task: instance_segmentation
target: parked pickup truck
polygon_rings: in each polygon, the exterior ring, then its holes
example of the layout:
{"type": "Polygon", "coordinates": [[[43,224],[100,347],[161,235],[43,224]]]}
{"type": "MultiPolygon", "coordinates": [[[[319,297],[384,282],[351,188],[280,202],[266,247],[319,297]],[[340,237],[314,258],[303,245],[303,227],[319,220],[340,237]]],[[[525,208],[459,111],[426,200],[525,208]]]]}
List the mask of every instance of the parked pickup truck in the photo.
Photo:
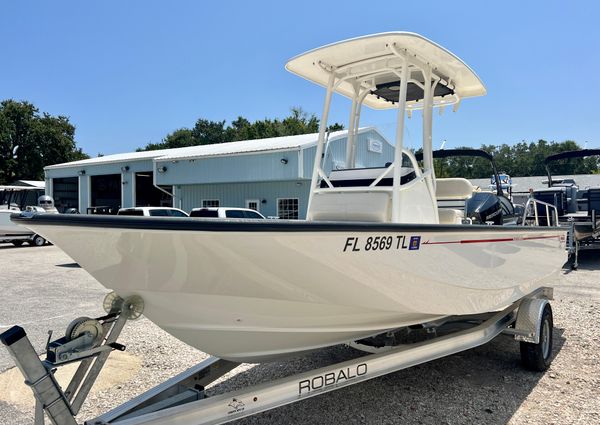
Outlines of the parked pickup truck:
{"type": "Polygon", "coordinates": [[[256,219],[266,219],[263,215],[256,211],[251,209],[241,208],[219,207],[206,207],[204,208],[194,208],[190,213],[190,217],[219,218],[233,218],[256,219]]]}

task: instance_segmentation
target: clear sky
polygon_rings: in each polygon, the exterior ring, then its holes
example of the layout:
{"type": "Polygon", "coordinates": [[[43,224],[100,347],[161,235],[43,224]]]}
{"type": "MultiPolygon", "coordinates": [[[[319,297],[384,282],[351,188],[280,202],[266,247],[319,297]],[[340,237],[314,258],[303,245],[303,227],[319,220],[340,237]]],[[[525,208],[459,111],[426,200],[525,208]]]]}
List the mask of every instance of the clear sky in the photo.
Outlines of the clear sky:
{"type": "MultiPolygon", "coordinates": [[[[192,127],[198,118],[230,121],[240,115],[252,120],[285,116],[293,105],[320,115],[325,90],[284,71],[287,59],[318,46],[361,35],[398,30],[418,32],[454,52],[476,71],[489,91],[486,97],[465,100],[457,113],[434,114],[434,146],[447,139],[447,147],[534,141],[540,138],[557,141],[571,139],[591,147],[600,147],[600,122],[595,73],[600,69],[600,3],[593,1],[507,1],[497,2],[475,1],[339,1],[208,2],[196,1],[116,1],[86,2],[80,1],[5,1],[0,4],[0,99],[30,100],[42,111],[68,116],[77,129],[76,140],[87,154],[127,152],[151,142],[157,142],[176,128],[192,127]]],[[[376,124],[388,135],[393,134],[392,113],[365,112],[361,124],[376,124]]],[[[347,100],[336,100],[332,120],[347,123],[347,100]]],[[[408,146],[418,144],[421,120],[413,118],[408,127],[408,146]]]]}

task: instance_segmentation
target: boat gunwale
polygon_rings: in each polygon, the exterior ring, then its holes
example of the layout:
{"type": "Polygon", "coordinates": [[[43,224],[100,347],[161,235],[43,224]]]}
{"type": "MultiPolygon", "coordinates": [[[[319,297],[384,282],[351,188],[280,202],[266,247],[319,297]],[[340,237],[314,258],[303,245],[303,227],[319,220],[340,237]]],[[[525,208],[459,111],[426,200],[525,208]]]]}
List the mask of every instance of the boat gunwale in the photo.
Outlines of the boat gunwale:
{"type": "Polygon", "coordinates": [[[566,233],[568,229],[563,227],[535,226],[504,226],[449,224],[386,223],[374,222],[326,221],[307,221],[272,219],[259,220],[255,219],[188,218],[117,216],[68,215],[47,214],[22,214],[17,213],[11,215],[11,220],[26,227],[30,225],[109,228],[140,230],[196,231],[219,232],[333,232],[347,231],[362,232],[383,231],[394,232],[417,231],[425,233],[470,232],[503,232],[566,233]]]}

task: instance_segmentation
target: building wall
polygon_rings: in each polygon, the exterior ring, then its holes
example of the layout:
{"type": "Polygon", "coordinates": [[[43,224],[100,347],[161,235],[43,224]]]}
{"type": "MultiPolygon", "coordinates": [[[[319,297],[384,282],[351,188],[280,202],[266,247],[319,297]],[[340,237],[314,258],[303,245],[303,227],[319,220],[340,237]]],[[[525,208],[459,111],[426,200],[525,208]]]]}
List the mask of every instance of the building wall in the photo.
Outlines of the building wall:
{"type": "Polygon", "coordinates": [[[216,199],[220,200],[220,206],[233,207],[246,207],[246,200],[256,199],[260,201],[260,212],[266,216],[277,216],[277,198],[299,198],[299,219],[305,218],[310,185],[310,180],[298,180],[294,181],[262,182],[227,184],[200,184],[175,186],[176,199],[174,205],[188,212],[193,208],[202,207],[202,200],[216,199]]]}
{"type": "Polygon", "coordinates": [[[116,174],[120,174],[122,183],[121,198],[123,207],[134,206],[135,182],[135,172],[149,172],[153,170],[153,163],[151,159],[150,160],[130,161],[126,161],[107,164],[90,165],[75,167],[68,167],[53,169],[49,169],[45,171],[46,188],[46,194],[53,196],[52,179],[57,178],[78,176],[79,180],[79,208],[80,212],[85,213],[91,202],[90,195],[91,191],[90,180],[90,176],[97,175],[116,174]],[[129,166],[129,171],[123,171],[120,169],[129,166]],[[85,171],[85,175],[79,175],[80,171],[85,171]]]}
{"type": "Polygon", "coordinates": [[[262,153],[244,154],[194,159],[181,159],[174,161],[157,161],[156,168],[166,167],[166,171],[157,175],[157,183],[163,185],[207,183],[245,182],[268,181],[277,181],[294,179],[298,178],[298,160],[300,149],[262,153]],[[288,162],[282,164],[282,159],[288,162]]]}

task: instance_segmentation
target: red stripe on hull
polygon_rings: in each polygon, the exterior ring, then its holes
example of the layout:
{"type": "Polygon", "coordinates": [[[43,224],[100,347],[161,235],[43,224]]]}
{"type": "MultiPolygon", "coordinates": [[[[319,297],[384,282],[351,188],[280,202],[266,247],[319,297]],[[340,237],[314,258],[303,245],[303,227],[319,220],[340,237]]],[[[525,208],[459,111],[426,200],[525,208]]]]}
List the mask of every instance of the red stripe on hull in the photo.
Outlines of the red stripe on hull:
{"type": "Polygon", "coordinates": [[[560,235],[554,235],[552,236],[543,236],[531,237],[509,238],[487,239],[461,240],[455,241],[433,242],[427,241],[422,243],[422,245],[431,245],[454,244],[484,243],[512,242],[524,240],[547,239],[560,238],[560,235]]]}

